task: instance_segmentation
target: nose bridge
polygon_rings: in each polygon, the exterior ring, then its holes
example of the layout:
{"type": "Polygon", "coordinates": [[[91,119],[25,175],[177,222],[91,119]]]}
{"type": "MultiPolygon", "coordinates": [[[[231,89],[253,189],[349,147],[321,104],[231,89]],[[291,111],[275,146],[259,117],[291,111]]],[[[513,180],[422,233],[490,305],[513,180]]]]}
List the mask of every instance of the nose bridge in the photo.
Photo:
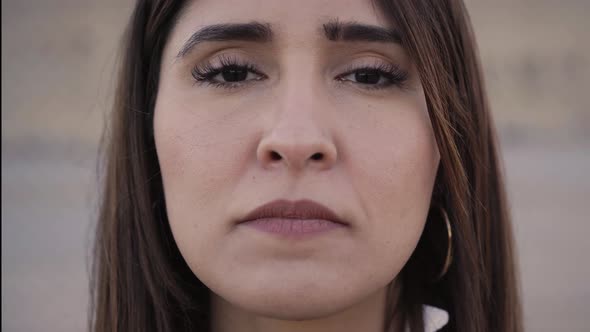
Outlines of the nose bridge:
{"type": "Polygon", "coordinates": [[[320,88],[314,81],[312,72],[294,71],[285,74],[272,104],[273,120],[267,128],[258,146],[257,157],[265,167],[275,167],[281,165],[293,171],[299,171],[306,168],[326,169],[332,166],[337,158],[336,147],[332,139],[332,133],[329,121],[327,105],[320,88]]]}
{"type": "Polygon", "coordinates": [[[279,95],[277,99],[277,111],[283,115],[290,116],[314,116],[317,118],[321,115],[315,108],[323,102],[322,97],[322,90],[320,86],[313,54],[304,53],[299,49],[295,47],[289,55],[285,56],[285,65],[283,73],[281,83],[279,95]]]}

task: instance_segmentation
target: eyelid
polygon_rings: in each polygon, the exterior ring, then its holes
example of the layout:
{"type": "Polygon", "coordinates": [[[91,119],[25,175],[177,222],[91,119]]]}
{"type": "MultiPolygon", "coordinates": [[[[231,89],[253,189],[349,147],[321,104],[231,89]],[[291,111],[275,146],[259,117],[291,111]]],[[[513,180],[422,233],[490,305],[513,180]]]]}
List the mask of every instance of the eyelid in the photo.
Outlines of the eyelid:
{"type": "Polygon", "coordinates": [[[338,72],[343,72],[357,68],[375,67],[392,66],[401,67],[397,62],[385,57],[377,55],[365,55],[361,54],[352,58],[345,62],[345,66],[339,66],[338,72]]]}
{"type": "Polygon", "coordinates": [[[194,68],[204,67],[217,68],[221,68],[225,66],[234,65],[239,66],[254,67],[253,63],[247,60],[242,59],[237,56],[229,54],[220,54],[203,61],[200,63],[195,65],[194,68]]]}

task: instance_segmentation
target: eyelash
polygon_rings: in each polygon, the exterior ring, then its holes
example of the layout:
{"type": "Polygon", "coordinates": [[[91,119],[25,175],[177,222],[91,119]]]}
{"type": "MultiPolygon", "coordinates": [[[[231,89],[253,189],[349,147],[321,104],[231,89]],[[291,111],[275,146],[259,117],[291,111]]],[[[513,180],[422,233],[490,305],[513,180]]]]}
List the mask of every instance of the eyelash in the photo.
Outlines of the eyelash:
{"type": "MultiPolygon", "coordinates": [[[[219,57],[220,65],[214,65],[210,62],[193,67],[191,73],[195,83],[218,88],[233,89],[238,88],[253,81],[259,81],[268,77],[261,72],[251,63],[241,62],[236,59],[228,57],[219,57]],[[234,82],[221,82],[213,80],[214,77],[220,74],[229,67],[246,71],[246,75],[252,73],[258,76],[257,79],[234,82]]],[[[403,88],[408,78],[408,73],[397,65],[380,63],[373,66],[366,65],[354,66],[350,66],[344,73],[337,76],[336,80],[342,83],[350,82],[349,80],[345,80],[344,77],[363,71],[370,71],[375,72],[388,81],[381,84],[372,84],[352,82],[364,89],[369,90],[379,90],[397,86],[403,88]]]]}
{"type": "Polygon", "coordinates": [[[380,63],[372,66],[368,65],[352,66],[347,69],[344,73],[337,76],[336,79],[341,82],[346,82],[342,78],[349,75],[364,71],[376,71],[380,76],[386,78],[387,82],[383,84],[371,84],[355,83],[358,85],[363,86],[362,89],[373,90],[385,89],[392,87],[398,87],[403,88],[408,78],[409,73],[397,65],[380,63]]]}
{"type": "Polygon", "coordinates": [[[209,62],[202,65],[194,66],[191,72],[192,76],[196,83],[221,88],[229,88],[227,89],[237,88],[250,81],[232,82],[218,82],[213,80],[214,77],[221,73],[228,67],[233,67],[242,70],[246,70],[247,73],[253,73],[259,76],[258,80],[268,77],[262,73],[253,65],[249,63],[240,62],[233,58],[227,57],[220,57],[219,59],[220,65],[216,66],[209,62]]]}

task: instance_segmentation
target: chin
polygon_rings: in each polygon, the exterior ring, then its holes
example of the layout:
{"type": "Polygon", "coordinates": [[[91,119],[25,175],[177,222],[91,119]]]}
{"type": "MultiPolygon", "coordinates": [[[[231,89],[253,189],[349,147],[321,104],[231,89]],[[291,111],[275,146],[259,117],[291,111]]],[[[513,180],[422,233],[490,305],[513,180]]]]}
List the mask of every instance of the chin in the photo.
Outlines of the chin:
{"type": "Polygon", "coordinates": [[[242,288],[238,291],[234,290],[226,293],[222,291],[215,293],[226,301],[242,310],[258,315],[276,319],[297,321],[317,319],[331,315],[347,309],[358,301],[362,301],[363,296],[359,294],[346,294],[346,285],[326,285],[321,291],[320,284],[314,283],[313,288],[308,285],[290,286],[283,284],[267,284],[263,287],[254,286],[250,288],[242,288]]]}

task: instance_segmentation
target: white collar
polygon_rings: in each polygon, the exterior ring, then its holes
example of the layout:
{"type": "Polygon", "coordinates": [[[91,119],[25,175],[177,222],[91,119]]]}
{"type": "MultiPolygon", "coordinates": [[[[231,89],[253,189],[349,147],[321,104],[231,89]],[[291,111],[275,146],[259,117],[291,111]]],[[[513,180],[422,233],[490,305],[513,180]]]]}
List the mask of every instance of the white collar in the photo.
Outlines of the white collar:
{"type": "Polygon", "coordinates": [[[448,313],[444,310],[433,306],[423,305],[423,312],[425,332],[434,332],[444,327],[448,323],[449,317],[448,313]]]}
{"type": "MultiPolygon", "coordinates": [[[[423,305],[423,309],[424,331],[427,332],[436,332],[447,324],[449,319],[449,315],[445,310],[431,306],[427,305],[423,305]]],[[[405,332],[410,332],[409,326],[406,326],[405,332]]]]}

